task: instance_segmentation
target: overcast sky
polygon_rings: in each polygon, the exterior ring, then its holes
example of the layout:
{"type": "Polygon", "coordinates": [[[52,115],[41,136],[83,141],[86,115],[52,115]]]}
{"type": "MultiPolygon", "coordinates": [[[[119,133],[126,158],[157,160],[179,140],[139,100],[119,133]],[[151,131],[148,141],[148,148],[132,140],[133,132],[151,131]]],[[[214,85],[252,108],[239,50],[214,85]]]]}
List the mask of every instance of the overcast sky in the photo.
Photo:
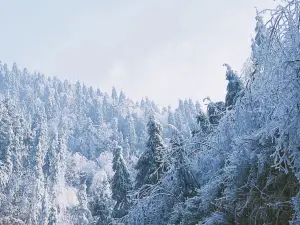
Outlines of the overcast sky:
{"type": "Polygon", "coordinates": [[[55,76],[75,82],[79,79],[87,85],[92,85],[110,93],[112,85],[116,87],[118,91],[123,90],[130,99],[138,100],[145,96],[164,106],[169,104],[176,105],[179,98],[189,98],[201,100],[206,96],[210,96],[212,100],[224,100],[226,87],[224,62],[230,64],[234,69],[239,71],[250,52],[251,38],[254,33],[255,21],[255,6],[261,9],[274,7],[275,3],[271,0],[110,0],[53,0],[49,1],[31,0],[22,1],[12,0],[0,0],[0,25],[1,29],[0,42],[0,60],[7,63],[11,66],[14,60],[21,68],[25,67],[30,71],[38,71],[48,76],[55,76]]]}

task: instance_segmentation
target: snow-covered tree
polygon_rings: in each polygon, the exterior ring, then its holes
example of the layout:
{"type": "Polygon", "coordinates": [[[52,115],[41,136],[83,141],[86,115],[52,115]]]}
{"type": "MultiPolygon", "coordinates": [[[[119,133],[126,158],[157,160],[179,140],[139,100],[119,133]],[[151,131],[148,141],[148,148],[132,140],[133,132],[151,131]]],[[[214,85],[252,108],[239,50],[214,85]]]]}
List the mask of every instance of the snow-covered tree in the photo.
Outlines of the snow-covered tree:
{"type": "Polygon", "coordinates": [[[202,110],[198,100],[195,104],[190,100],[180,100],[178,107],[173,110],[159,107],[151,100],[146,97],[137,104],[121,92],[119,98],[114,88],[109,94],[85,85],[79,81],[73,84],[66,80],[62,81],[55,77],[47,77],[40,73],[31,73],[25,68],[22,72],[14,62],[11,69],[0,61],[0,224],[62,225],[77,224],[128,224],[132,225],[149,224],[187,224],[300,224],[300,187],[299,121],[300,101],[299,72],[300,38],[299,29],[300,5],[298,0],[281,2],[277,9],[258,12],[256,18],[255,36],[251,46],[252,52],[239,76],[225,63],[228,83],[225,105],[220,102],[208,104],[207,113],[202,110]],[[130,192],[130,210],[128,206],[129,176],[136,177],[136,190],[130,192]],[[124,159],[117,149],[112,148],[114,140],[124,148],[124,159]],[[268,15],[268,23],[263,23],[264,12],[268,15]],[[150,115],[156,113],[156,118],[150,115]],[[164,126],[160,125],[158,117],[164,126]]]}
{"type": "Polygon", "coordinates": [[[124,159],[123,160],[122,148],[115,141],[114,146],[114,153],[113,164],[114,176],[113,176],[111,185],[112,191],[112,197],[116,202],[116,206],[115,204],[114,209],[113,216],[117,218],[124,217],[122,216],[126,215],[130,205],[128,196],[129,192],[132,188],[132,184],[130,179],[130,175],[126,166],[124,159]]]}
{"type": "Polygon", "coordinates": [[[175,119],[174,114],[171,108],[171,106],[169,106],[168,109],[168,123],[174,125],[175,125],[175,119]]]}
{"type": "Polygon", "coordinates": [[[118,100],[118,95],[116,90],[115,87],[112,88],[112,92],[111,96],[114,102],[115,101],[117,104],[118,100]]]}
{"type": "Polygon", "coordinates": [[[3,103],[0,106],[1,113],[0,128],[0,161],[3,166],[1,169],[5,173],[6,173],[9,177],[12,172],[13,167],[12,156],[13,158],[12,151],[12,144],[14,133],[13,135],[12,123],[8,110],[3,103]]]}
{"type": "Polygon", "coordinates": [[[225,105],[225,107],[230,109],[235,105],[239,92],[243,89],[243,85],[241,80],[231,68],[228,64],[224,64],[224,67],[225,65],[227,69],[226,74],[226,80],[228,80],[227,91],[225,105]]]}
{"type": "Polygon", "coordinates": [[[75,224],[78,225],[88,225],[91,220],[92,216],[92,215],[88,207],[87,191],[86,178],[86,174],[81,174],[80,181],[81,183],[77,194],[78,202],[78,206],[77,206],[75,211],[74,212],[77,218],[75,224]]]}
{"type": "Polygon", "coordinates": [[[225,106],[224,102],[210,102],[207,107],[208,116],[209,118],[209,122],[214,125],[217,125],[224,114],[226,109],[225,110],[225,106]]]}
{"type": "Polygon", "coordinates": [[[149,138],[146,145],[147,147],[144,153],[140,157],[135,167],[138,171],[136,179],[136,188],[139,188],[146,184],[156,184],[159,180],[166,169],[163,159],[164,159],[164,150],[165,152],[164,145],[162,135],[162,127],[160,123],[153,114],[151,115],[148,122],[147,127],[148,134],[149,138]]]}
{"type": "Polygon", "coordinates": [[[123,133],[124,138],[127,139],[128,139],[131,149],[134,150],[136,147],[138,139],[136,134],[135,127],[135,122],[132,116],[131,115],[127,115],[125,119],[123,133]]]}

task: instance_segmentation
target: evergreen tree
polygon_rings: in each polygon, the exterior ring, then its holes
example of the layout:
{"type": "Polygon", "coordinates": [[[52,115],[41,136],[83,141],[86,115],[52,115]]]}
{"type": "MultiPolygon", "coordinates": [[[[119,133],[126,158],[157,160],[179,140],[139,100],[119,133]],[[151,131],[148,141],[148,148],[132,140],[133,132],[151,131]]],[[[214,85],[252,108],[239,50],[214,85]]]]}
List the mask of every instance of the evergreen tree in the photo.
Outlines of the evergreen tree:
{"type": "Polygon", "coordinates": [[[168,106],[168,124],[169,124],[175,125],[175,119],[174,114],[171,108],[171,106],[168,106]]]}
{"type": "Polygon", "coordinates": [[[48,221],[48,224],[46,225],[59,225],[58,220],[58,213],[55,207],[51,207],[50,210],[48,221]]]}
{"type": "Polygon", "coordinates": [[[119,100],[119,104],[120,106],[124,106],[126,103],[126,98],[127,100],[126,96],[122,90],[120,93],[119,100]]]}
{"type": "Polygon", "coordinates": [[[0,105],[1,109],[1,117],[2,117],[0,121],[0,161],[5,166],[1,168],[4,169],[5,167],[5,174],[6,172],[8,176],[12,173],[13,166],[12,157],[12,151],[11,146],[13,139],[13,132],[11,118],[10,118],[8,110],[3,103],[0,105]]]}
{"type": "Polygon", "coordinates": [[[132,153],[131,150],[128,139],[125,139],[124,146],[124,154],[125,158],[128,158],[131,154],[132,153]]]}
{"type": "Polygon", "coordinates": [[[234,106],[239,93],[243,88],[243,85],[241,80],[231,68],[228,64],[224,64],[224,67],[225,65],[227,69],[226,74],[226,80],[228,80],[227,91],[225,105],[226,108],[230,109],[234,106]]]}
{"type": "Polygon", "coordinates": [[[138,171],[136,179],[136,188],[139,188],[146,184],[156,184],[162,176],[166,169],[163,161],[164,155],[164,147],[162,135],[162,127],[158,120],[156,119],[154,115],[151,115],[148,122],[147,127],[148,134],[149,138],[146,145],[146,150],[142,154],[139,159],[135,167],[138,171]]]}
{"type": "Polygon", "coordinates": [[[84,109],[84,103],[82,87],[81,83],[78,81],[77,80],[75,87],[76,88],[75,91],[75,110],[80,116],[83,113],[84,109]]]}
{"type": "Polygon", "coordinates": [[[256,25],[255,30],[256,34],[252,44],[251,46],[252,50],[252,54],[251,56],[252,60],[255,65],[258,64],[261,59],[260,56],[261,54],[264,50],[264,48],[262,47],[267,38],[267,30],[262,18],[258,13],[255,19],[256,19],[256,25]]]}
{"type": "Polygon", "coordinates": [[[123,143],[123,138],[122,133],[119,132],[118,123],[118,118],[114,117],[111,122],[112,135],[111,138],[113,141],[117,141],[119,143],[123,143]]]}
{"type": "Polygon", "coordinates": [[[182,100],[180,98],[179,101],[178,110],[182,112],[183,114],[184,110],[184,104],[182,100]]]}
{"type": "Polygon", "coordinates": [[[91,211],[93,216],[97,216],[98,218],[96,225],[106,225],[110,224],[112,220],[111,215],[112,208],[114,203],[112,199],[111,198],[111,187],[109,181],[105,178],[97,187],[93,194],[94,198],[92,200],[90,205],[91,211]]]}
{"type": "Polygon", "coordinates": [[[118,97],[115,87],[112,88],[112,92],[111,96],[113,100],[113,102],[114,100],[116,104],[118,101],[118,97]]]}
{"type": "Polygon", "coordinates": [[[113,113],[111,104],[109,102],[109,96],[106,94],[105,93],[103,100],[102,108],[103,112],[103,117],[105,121],[110,121],[112,118],[113,113]]]}
{"type": "Polygon", "coordinates": [[[196,108],[192,100],[193,99],[189,99],[189,108],[191,113],[193,117],[195,117],[197,113],[196,110],[196,108]]]}
{"type": "Polygon", "coordinates": [[[145,110],[146,104],[144,99],[142,97],[141,104],[140,102],[141,109],[145,110]]]}
{"type": "Polygon", "coordinates": [[[92,215],[88,207],[87,191],[86,178],[86,174],[82,173],[81,175],[80,173],[80,185],[79,190],[77,194],[78,201],[79,203],[76,210],[74,212],[77,217],[76,223],[74,224],[79,225],[88,225],[89,223],[90,220],[91,222],[92,215]]]}
{"type": "Polygon", "coordinates": [[[195,107],[196,111],[196,113],[199,113],[201,110],[201,106],[199,102],[200,101],[196,101],[195,107]]]}
{"type": "Polygon", "coordinates": [[[125,121],[124,125],[124,129],[123,134],[125,139],[127,138],[129,142],[131,149],[134,150],[136,146],[138,140],[137,137],[135,129],[135,122],[132,116],[131,115],[127,115],[125,121]]]}
{"type": "Polygon", "coordinates": [[[209,118],[209,122],[214,125],[217,125],[224,114],[225,110],[225,106],[224,102],[220,101],[220,102],[213,103],[215,102],[210,102],[207,107],[208,116],[209,118]]]}
{"type": "Polygon", "coordinates": [[[90,111],[91,117],[92,119],[94,124],[97,126],[102,127],[104,123],[103,112],[102,106],[99,100],[98,99],[94,99],[91,109],[91,113],[90,111]]]}
{"type": "Polygon", "coordinates": [[[48,128],[46,122],[47,121],[45,111],[43,106],[39,106],[32,125],[33,136],[33,140],[32,145],[30,151],[30,155],[29,162],[31,166],[31,169],[33,173],[35,178],[35,182],[33,185],[33,191],[34,195],[31,202],[31,212],[30,218],[33,224],[38,224],[41,218],[41,214],[43,206],[43,200],[45,192],[44,187],[45,189],[45,182],[43,170],[45,156],[47,151],[48,141],[48,128]]]}
{"type": "Polygon", "coordinates": [[[173,165],[172,169],[175,171],[171,171],[170,174],[173,174],[174,183],[173,186],[173,194],[176,196],[185,198],[194,196],[196,194],[196,190],[198,187],[197,181],[196,180],[192,173],[188,168],[186,160],[187,159],[187,155],[185,151],[184,144],[184,139],[182,135],[177,131],[174,131],[171,139],[170,142],[173,153],[173,165]]]}
{"type": "Polygon", "coordinates": [[[133,155],[134,154],[139,153],[139,152],[143,152],[145,148],[145,143],[147,139],[147,129],[146,120],[145,122],[144,118],[140,118],[137,120],[136,121],[135,125],[136,129],[136,133],[138,137],[137,147],[136,147],[135,151],[131,151],[133,155]]]}
{"type": "Polygon", "coordinates": [[[191,113],[188,101],[186,98],[184,101],[184,109],[186,117],[189,119],[191,118],[191,113]]]}
{"type": "Polygon", "coordinates": [[[192,136],[198,136],[202,137],[209,133],[210,127],[209,117],[200,109],[197,116],[196,117],[197,123],[199,126],[199,128],[195,130],[192,131],[192,136]]]}
{"type": "Polygon", "coordinates": [[[114,207],[113,217],[118,218],[122,217],[127,214],[130,205],[129,203],[128,194],[129,192],[132,188],[131,180],[130,179],[130,175],[124,161],[122,153],[122,148],[116,144],[118,143],[116,142],[115,141],[113,164],[113,169],[115,173],[112,179],[112,182],[111,186],[112,190],[112,198],[116,201],[116,205],[114,207]]]}

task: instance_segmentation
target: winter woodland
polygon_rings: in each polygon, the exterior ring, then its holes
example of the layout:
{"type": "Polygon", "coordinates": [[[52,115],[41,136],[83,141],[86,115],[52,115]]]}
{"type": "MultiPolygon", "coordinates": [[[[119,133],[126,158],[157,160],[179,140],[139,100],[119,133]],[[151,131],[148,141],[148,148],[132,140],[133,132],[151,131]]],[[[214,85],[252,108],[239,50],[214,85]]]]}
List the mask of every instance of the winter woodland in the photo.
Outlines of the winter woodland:
{"type": "Polygon", "coordinates": [[[108,94],[79,82],[73,83],[19,69],[15,63],[11,69],[3,62],[0,66],[0,225],[159,225],[270,224],[275,225],[300,224],[300,14],[300,0],[283,1],[275,9],[258,12],[256,18],[255,36],[251,44],[252,52],[244,65],[244,69],[238,73],[226,63],[220,78],[228,81],[227,92],[224,102],[214,102],[210,100],[195,102],[189,99],[180,100],[177,108],[161,108],[148,98],[133,103],[122,91],[118,92],[115,88],[108,94]]]}

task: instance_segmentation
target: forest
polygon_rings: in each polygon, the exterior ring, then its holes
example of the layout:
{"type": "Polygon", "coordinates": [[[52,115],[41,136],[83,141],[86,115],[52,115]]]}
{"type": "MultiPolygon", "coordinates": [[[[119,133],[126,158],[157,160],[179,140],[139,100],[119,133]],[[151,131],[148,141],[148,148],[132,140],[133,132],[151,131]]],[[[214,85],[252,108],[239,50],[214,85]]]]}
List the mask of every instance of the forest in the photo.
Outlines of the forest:
{"type": "Polygon", "coordinates": [[[4,62],[0,64],[0,225],[169,225],[268,224],[273,225],[300,224],[300,41],[300,0],[283,1],[275,8],[257,12],[255,32],[251,45],[251,55],[246,60],[242,71],[238,72],[225,63],[223,77],[228,81],[225,101],[213,102],[209,98],[195,102],[190,99],[179,100],[178,108],[160,107],[148,98],[135,102],[113,87],[111,93],[105,93],[98,88],[89,87],[79,81],[75,83],[18,68],[16,62],[10,69],[4,62]]]}

